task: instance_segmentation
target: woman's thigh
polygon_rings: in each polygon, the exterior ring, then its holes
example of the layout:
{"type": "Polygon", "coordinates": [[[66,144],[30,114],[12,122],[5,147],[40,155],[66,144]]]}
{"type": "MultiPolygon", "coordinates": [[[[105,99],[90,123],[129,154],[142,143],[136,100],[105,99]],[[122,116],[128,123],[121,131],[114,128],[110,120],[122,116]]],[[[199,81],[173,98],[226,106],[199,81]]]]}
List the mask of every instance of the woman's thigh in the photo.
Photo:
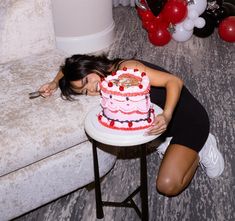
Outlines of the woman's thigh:
{"type": "Polygon", "coordinates": [[[182,190],[186,188],[192,179],[198,166],[199,160],[198,153],[194,150],[185,146],[176,144],[170,144],[165,153],[162,161],[160,166],[156,181],[157,189],[164,194],[169,195],[175,195],[179,194],[182,190]]]}

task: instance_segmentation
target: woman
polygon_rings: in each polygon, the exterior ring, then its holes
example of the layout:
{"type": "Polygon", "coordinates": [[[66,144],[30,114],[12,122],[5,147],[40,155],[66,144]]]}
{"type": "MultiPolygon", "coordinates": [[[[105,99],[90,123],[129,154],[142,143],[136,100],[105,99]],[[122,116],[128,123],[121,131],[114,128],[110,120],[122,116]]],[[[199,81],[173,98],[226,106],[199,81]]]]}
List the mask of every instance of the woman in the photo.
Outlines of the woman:
{"type": "Polygon", "coordinates": [[[207,175],[211,178],[218,177],[222,172],[224,168],[224,163],[223,158],[216,146],[215,138],[211,135],[208,138],[209,132],[209,121],[207,113],[200,103],[194,98],[183,84],[182,80],[159,67],[144,61],[115,59],[111,60],[104,56],[73,55],[72,57],[66,59],[65,63],[52,82],[45,84],[39,89],[43,97],[50,96],[59,86],[62,93],[62,97],[69,100],[73,100],[74,95],[84,94],[94,96],[99,94],[99,82],[106,76],[117,70],[125,67],[139,70],[146,73],[150,79],[151,89],[150,91],[151,101],[163,109],[163,113],[156,116],[155,120],[151,128],[147,132],[149,135],[162,133],[161,137],[166,138],[166,142],[162,143],[158,148],[164,156],[156,179],[156,187],[159,192],[168,196],[173,196],[177,195],[185,189],[192,179],[200,162],[206,169],[207,175]]]}

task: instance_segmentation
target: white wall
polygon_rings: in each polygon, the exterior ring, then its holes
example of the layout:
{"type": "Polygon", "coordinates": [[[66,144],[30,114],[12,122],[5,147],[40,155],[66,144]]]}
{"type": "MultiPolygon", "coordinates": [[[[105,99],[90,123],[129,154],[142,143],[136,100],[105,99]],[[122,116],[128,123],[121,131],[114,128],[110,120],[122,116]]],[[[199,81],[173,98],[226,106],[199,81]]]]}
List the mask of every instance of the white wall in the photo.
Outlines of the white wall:
{"type": "Polygon", "coordinates": [[[56,37],[57,47],[65,51],[70,54],[83,53],[88,53],[98,51],[103,49],[109,46],[113,42],[114,36],[114,26],[112,10],[112,1],[110,0],[52,0],[53,6],[53,12],[55,28],[55,33],[56,37]]]}

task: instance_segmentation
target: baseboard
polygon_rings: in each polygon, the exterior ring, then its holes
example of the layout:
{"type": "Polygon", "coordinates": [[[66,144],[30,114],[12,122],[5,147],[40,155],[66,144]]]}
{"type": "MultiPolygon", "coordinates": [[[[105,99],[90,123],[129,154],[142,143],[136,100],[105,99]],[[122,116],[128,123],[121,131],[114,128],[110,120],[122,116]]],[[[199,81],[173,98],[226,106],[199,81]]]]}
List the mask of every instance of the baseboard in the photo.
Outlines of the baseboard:
{"type": "Polygon", "coordinates": [[[62,50],[71,55],[74,54],[85,54],[100,51],[108,47],[113,43],[114,39],[114,26],[115,28],[114,21],[111,25],[104,30],[100,32],[93,34],[84,36],[74,37],[56,37],[56,42],[57,48],[62,50]]]}

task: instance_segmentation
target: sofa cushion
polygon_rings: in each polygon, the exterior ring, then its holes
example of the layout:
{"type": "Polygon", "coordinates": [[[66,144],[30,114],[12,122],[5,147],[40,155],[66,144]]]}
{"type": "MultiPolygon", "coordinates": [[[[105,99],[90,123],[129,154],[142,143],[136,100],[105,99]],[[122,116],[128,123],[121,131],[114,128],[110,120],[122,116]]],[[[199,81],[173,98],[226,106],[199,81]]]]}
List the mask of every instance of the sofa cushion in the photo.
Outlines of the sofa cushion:
{"type": "Polygon", "coordinates": [[[28,55],[40,53],[55,48],[55,40],[53,20],[51,6],[51,0],[16,0],[1,0],[0,7],[0,63],[2,63],[17,59],[28,56],[28,55]]]}
{"type": "Polygon", "coordinates": [[[90,109],[97,106],[99,102],[99,97],[83,96],[79,96],[76,101],[71,102],[61,99],[59,90],[51,97],[45,99],[41,97],[34,99],[29,99],[28,93],[37,90],[42,84],[51,80],[57,72],[59,67],[64,61],[65,55],[53,50],[49,52],[36,55],[12,62],[6,64],[0,65],[0,103],[1,107],[0,128],[0,138],[1,142],[0,149],[0,176],[22,168],[28,165],[83,142],[88,139],[84,131],[84,120],[85,116],[90,109]]]}

